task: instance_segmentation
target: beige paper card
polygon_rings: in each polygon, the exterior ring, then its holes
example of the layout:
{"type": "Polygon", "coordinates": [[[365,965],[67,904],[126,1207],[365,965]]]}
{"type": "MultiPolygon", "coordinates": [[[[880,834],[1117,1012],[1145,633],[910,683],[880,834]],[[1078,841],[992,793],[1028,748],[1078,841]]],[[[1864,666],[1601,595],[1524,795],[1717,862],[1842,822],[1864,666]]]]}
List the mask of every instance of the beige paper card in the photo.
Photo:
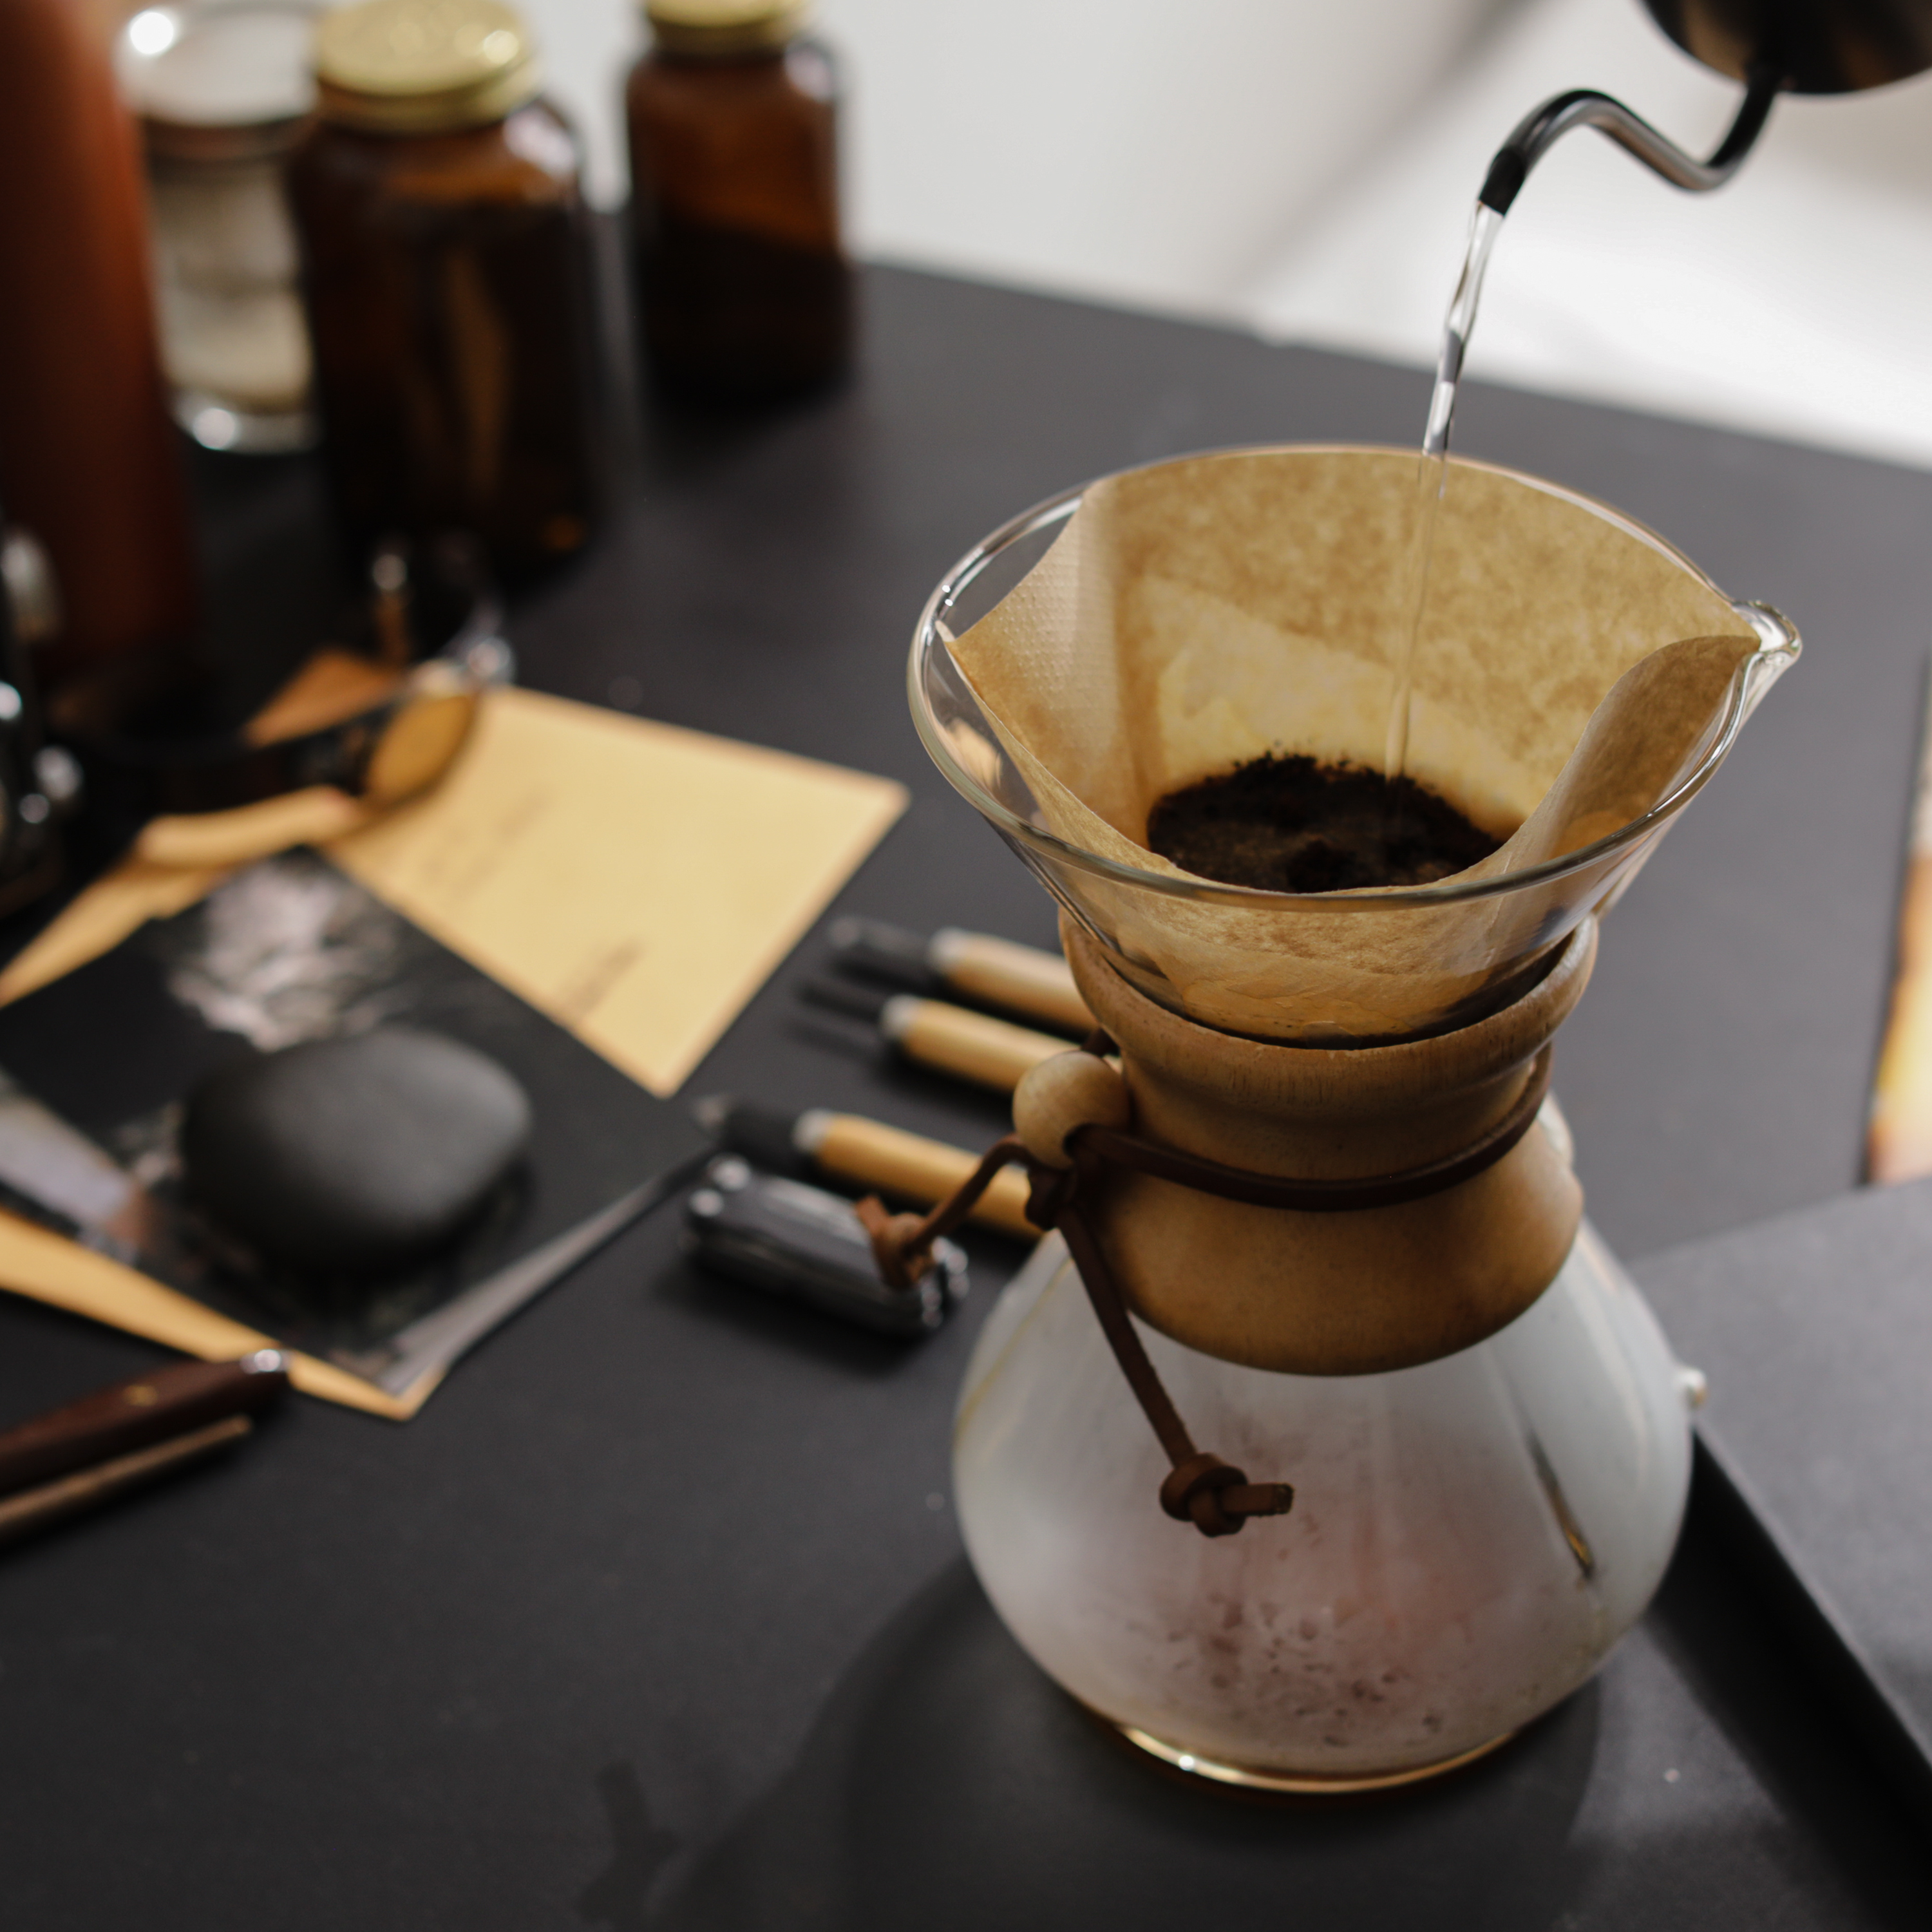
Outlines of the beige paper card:
{"type": "Polygon", "coordinates": [[[327,848],[334,861],[428,932],[561,1023],[655,1094],[671,1095],[906,807],[904,788],[889,780],[514,688],[491,694],[461,760],[434,793],[327,848]]]}

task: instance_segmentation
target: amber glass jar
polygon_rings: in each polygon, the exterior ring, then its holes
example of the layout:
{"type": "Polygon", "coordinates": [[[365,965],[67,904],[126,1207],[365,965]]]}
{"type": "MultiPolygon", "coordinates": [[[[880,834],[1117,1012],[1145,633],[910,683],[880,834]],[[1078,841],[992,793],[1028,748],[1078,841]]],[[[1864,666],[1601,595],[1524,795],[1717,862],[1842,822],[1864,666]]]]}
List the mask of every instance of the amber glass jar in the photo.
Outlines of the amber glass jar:
{"type": "Polygon", "coordinates": [[[568,555],[584,543],[592,520],[597,468],[592,421],[595,337],[578,145],[571,127],[538,95],[536,57],[524,23],[501,0],[370,0],[322,16],[315,42],[319,118],[290,169],[327,454],[342,515],[353,538],[460,527],[478,535],[500,568],[519,571],[568,555]]]}
{"type": "Polygon", "coordinates": [[[802,34],[806,8],[798,0],[647,0],[652,44],[629,75],[626,100],[641,330],[648,365],[668,387],[748,399],[806,388],[838,375],[850,359],[854,311],[850,270],[842,245],[838,196],[836,72],[825,48],[802,34]]]}

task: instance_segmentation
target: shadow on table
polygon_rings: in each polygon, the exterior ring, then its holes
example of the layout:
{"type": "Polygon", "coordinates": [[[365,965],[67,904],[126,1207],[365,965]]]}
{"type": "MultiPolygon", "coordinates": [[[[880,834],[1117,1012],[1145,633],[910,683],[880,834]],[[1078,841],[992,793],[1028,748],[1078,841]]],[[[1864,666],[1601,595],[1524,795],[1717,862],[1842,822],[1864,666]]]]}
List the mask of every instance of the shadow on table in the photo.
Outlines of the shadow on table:
{"type": "Polygon", "coordinates": [[[1206,1789],[1139,1756],[1058,1691],[1007,1636],[963,1561],[953,1565],[885,1631],[840,1688],[790,1775],[662,1903],[649,1922],[656,1932],[726,1932],[726,1928],[941,1928],[1214,1924],[1218,1932],[1291,1924],[1540,1930],[1556,1916],[1574,1877],[1570,1830],[1595,1758],[1600,1700],[1594,1684],[1492,1759],[1430,1789],[1345,1799],[1283,1800],[1206,1789]]]}

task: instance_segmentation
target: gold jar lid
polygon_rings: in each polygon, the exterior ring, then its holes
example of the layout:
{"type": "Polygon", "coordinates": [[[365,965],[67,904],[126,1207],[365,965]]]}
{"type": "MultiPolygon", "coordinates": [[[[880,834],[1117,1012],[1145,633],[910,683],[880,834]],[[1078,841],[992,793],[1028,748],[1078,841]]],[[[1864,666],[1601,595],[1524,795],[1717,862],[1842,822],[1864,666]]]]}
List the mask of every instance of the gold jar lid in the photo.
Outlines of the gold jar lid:
{"type": "Polygon", "coordinates": [[[326,120],[359,128],[397,134],[451,132],[495,122],[536,97],[542,80],[540,64],[532,36],[518,13],[501,0],[363,0],[322,16],[315,33],[314,61],[320,112],[326,120]]]}
{"type": "Polygon", "coordinates": [[[812,0],[644,0],[644,9],[658,45],[668,52],[699,56],[726,56],[777,50],[796,36],[808,22],[812,0]]]}

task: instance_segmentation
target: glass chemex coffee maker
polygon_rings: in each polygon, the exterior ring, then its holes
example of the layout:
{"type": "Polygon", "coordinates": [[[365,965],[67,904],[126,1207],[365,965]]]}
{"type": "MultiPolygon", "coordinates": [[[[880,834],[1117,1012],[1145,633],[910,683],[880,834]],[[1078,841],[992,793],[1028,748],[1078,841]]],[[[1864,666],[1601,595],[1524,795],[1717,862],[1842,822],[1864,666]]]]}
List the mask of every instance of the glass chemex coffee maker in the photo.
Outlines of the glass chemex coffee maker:
{"type": "MultiPolygon", "coordinates": [[[[969,1366],[955,1429],[958,1510],[969,1555],[995,1607],[1030,1655],[1084,1704],[1172,1763],[1228,1781],[1293,1790],[1360,1788],[1428,1775],[1488,1750],[1581,1684],[1642,1612],[1672,1552],[1689,1480],[1687,1377],[1628,1279],[1584,1221],[1565,1129],[1547,1095],[1552,1038],[1586,988],[1603,914],[1724,760],[1798,640],[1775,612],[1732,602],[1660,538],[1553,484],[1474,464],[1453,465],[1413,688],[1411,770],[1504,842],[1486,860],[1431,884],[1310,893],[1257,891],[1189,874],[1142,844],[1150,806],[1178,786],[1271,752],[1371,765],[1379,758],[1416,470],[1413,452],[1294,448],[1213,454],[1126,473],[1055,499],[993,535],[946,577],[922,617],[910,664],[914,717],[934,760],[1054,895],[1073,974],[1104,1037],[1034,1070],[1015,1096],[1016,1139],[988,1156],[1025,1160],[1048,1236],[988,1319],[969,1366]],[[974,624],[962,614],[1048,537],[1052,547],[974,624]]],[[[878,1245],[916,1250],[934,1223],[872,1214],[878,1245]]]]}
{"type": "Polygon", "coordinates": [[[1730,598],[1660,536],[1552,482],[1447,457],[1448,422],[1489,240],[1541,154],[1573,127],[1594,126],[1681,188],[1719,186],[1753,146],[1779,92],[1844,92],[1932,66],[1932,1],[1648,0],[1678,44],[1747,86],[1733,128],[1702,162],[1602,94],[1558,96],[1515,130],[1484,182],[1418,468],[1414,451],[1292,447],[1210,453],[1114,476],[1040,505],[977,544],[940,584],[919,622],[910,668],[911,708],[928,754],[1058,901],[1068,962],[1097,1029],[1084,1047],[1036,1066],[1015,1093],[1014,1128],[956,1197],[923,1218],[861,1204],[884,1278],[904,1286],[1003,1164],[1024,1166],[1042,1244],[988,1318],[968,1366],[955,1424],[956,1503],[969,1556],[997,1611],[1033,1659],[1090,1711],[1172,1766],[1233,1785],[1303,1792],[1358,1790],[1418,1780],[1480,1756],[1581,1685],[1644,1611],[1669,1562],[1684,1514],[1698,1376],[1680,1366],[1636,1288],[1584,1219],[1568,1130],[1549,1091],[1552,1039],[1587,986],[1599,926],[1671,823],[1714,776],[1799,640],[1778,613],[1730,598]],[[1156,847],[1158,814],[1227,775],[1281,762],[1412,777],[1487,836],[1488,856],[1417,883],[1270,890],[1184,866],[1156,847]]]}

